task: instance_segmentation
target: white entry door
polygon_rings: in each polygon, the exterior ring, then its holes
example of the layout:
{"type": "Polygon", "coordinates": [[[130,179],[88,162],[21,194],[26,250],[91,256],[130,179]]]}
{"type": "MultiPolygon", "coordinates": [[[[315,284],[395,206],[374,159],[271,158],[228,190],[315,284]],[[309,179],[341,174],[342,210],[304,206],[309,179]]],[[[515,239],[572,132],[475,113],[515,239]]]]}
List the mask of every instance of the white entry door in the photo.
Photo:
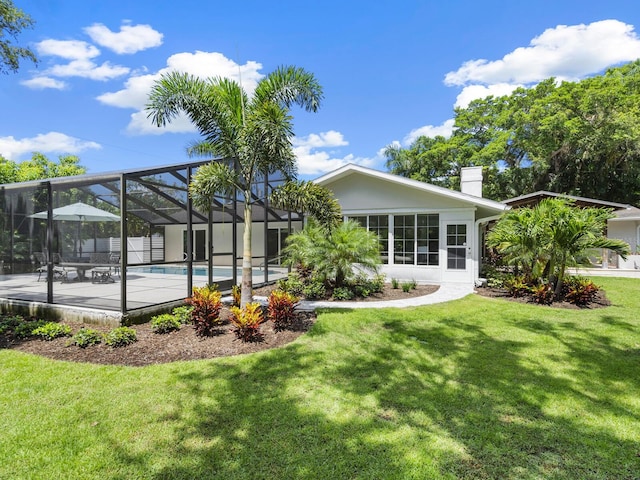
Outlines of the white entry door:
{"type": "Polygon", "coordinates": [[[445,221],[443,227],[443,236],[442,243],[444,246],[444,258],[442,262],[443,273],[441,278],[445,282],[452,282],[461,283],[472,282],[473,263],[472,258],[473,247],[472,242],[473,237],[472,226],[472,222],[458,221],[445,221]]]}

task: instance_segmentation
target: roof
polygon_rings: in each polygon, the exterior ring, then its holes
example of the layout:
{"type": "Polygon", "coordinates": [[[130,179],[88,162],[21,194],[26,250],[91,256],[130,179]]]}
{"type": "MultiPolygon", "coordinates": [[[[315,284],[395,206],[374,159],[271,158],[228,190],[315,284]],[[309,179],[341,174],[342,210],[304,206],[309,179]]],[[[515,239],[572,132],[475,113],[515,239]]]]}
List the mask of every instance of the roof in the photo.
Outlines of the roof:
{"type": "Polygon", "coordinates": [[[640,220],[640,209],[632,206],[629,206],[627,209],[621,210],[615,212],[616,217],[609,220],[610,221],[625,221],[640,220]]]}
{"type": "Polygon", "coordinates": [[[543,198],[565,198],[575,201],[576,205],[584,207],[609,208],[616,210],[621,210],[630,208],[634,208],[629,205],[612,202],[591,198],[575,196],[561,193],[546,191],[539,191],[505,200],[502,202],[514,208],[532,206],[538,204],[543,198]]]}
{"type": "Polygon", "coordinates": [[[327,186],[336,181],[352,174],[356,173],[418,190],[465,202],[492,210],[498,213],[508,209],[506,204],[488,199],[467,194],[420,181],[415,180],[389,173],[368,168],[353,164],[348,164],[314,180],[315,183],[323,186],[327,186]]]}

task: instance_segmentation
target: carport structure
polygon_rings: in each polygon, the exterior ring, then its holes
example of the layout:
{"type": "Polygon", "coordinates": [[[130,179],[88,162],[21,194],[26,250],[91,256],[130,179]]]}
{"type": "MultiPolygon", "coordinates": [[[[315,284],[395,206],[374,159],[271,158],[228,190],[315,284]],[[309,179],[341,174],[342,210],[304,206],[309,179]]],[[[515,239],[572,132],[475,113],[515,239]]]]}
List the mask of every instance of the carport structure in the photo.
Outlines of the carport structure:
{"type": "MultiPolygon", "coordinates": [[[[129,316],[180,301],[191,294],[193,286],[216,282],[223,291],[238,283],[244,211],[243,198],[240,193],[215,197],[208,212],[195,209],[188,194],[188,184],[198,168],[210,160],[140,170],[95,174],[0,185],[0,300],[3,310],[36,305],[40,309],[49,305],[64,305],[88,309],[95,308],[129,316]],[[99,254],[108,254],[114,261],[115,282],[108,285],[92,284],[89,275],[81,282],[72,272],[64,283],[54,278],[54,269],[83,267],[99,254]],[[54,220],[53,209],[82,202],[121,217],[119,221],[70,222],[54,220]],[[46,260],[46,281],[38,282],[36,256],[46,260]],[[75,243],[79,237],[83,239],[79,250],[75,243]],[[45,211],[46,219],[35,214],[45,211]]],[[[254,225],[253,262],[255,267],[254,280],[256,285],[270,282],[287,272],[279,267],[279,251],[287,234],[302,227],[302,214],[271,208],[268,200],[271,190],[285,181],[281,174],[263,175],[252,187],[253,196],[252,221],[254,225]]],[[[233,160],[217,159],[214,161],[234,164],[233,160]]]]}

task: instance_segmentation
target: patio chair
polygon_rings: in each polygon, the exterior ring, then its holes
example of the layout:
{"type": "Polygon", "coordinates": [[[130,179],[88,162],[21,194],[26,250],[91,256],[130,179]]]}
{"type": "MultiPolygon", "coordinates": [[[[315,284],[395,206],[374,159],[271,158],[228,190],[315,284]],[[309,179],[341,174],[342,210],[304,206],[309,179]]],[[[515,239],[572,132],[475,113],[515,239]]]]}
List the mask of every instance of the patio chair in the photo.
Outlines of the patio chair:
{"type": "MultiPolygon", "coordinates": [[[[47,257],[44,253],[40,252],[34,252],[33,254],[34,258],[38,265],[35,271],[39,274],[37,281],[39,281],[44,272],[46,278],[48,267],[47,263],[48,263],[47,257]]],[[[54,257],[53,276],[54,280],[60,280],[65,281],[68,277],[68,273],[66,269],[60,266],[55,264],[56,257],[54,253],[54,257]]]]}
{"type": "Polygon", "coordinates": [[[90,255],[90,264],[95,264],[97,265],[90,270],[92,283],[112,283],[114,280],[111,275],[112,271],[112,267],[104,264],[110,264],[110,257],[109,253],[97,252],[90,255]]]}

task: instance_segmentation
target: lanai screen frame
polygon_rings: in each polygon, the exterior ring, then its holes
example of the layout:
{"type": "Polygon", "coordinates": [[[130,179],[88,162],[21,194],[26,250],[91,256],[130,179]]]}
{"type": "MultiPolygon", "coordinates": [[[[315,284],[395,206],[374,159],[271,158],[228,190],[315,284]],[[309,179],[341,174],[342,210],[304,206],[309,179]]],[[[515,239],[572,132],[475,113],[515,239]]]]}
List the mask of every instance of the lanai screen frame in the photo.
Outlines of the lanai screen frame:
{"type": "MultiPolygon", "coordinates": [[[[186,232],[193,232],[194,225],[207,224],[206,256],[208,269],[208,283],[213,283],[213,225],[219,223],[231,223],[232,230],[231,252],[222,253],[233,257],[232,277],[228,285],[220,285],[224,289],[238,282],[237,265],[238,259],[238,226],[244,223],[243,197],[239,191],[228,197],[220,196],[216,198],[208,212],[201,212],[194,207],[187,193],[189,184],[198,167],[213,161],[234,164],[232,159],[210,159],[200,161],[128,171],[83,175],[0,185],[1,213],[12,222],[13,201],[7,202],[11,195],[37,191],[46,196],[46,207],[48,214],[46,222],[46,250],[54,253],[54,222],[51,215],[54,205],[54,192],[75,189],[90,197],[106,202],[119,211],[120,219],[120,245],[126,246],[129,231],[127,220],[133,216],[147,223],[150,231],[154,227],[170,225],[186,225],[186,232]],[[136,186],[164,202],[167,208],[163,210],[147,202],[143,197],[134,195],[136,186]],[[171,186],[174,196],[163,191],[165,184],[155,180],[164,177],[177,182],[171,186]],[[93,191],[97,185],[105,193],[97,194],[93,191]]],[[[251,222],[264,224],[264,255],[253,259],[264,258],[264,284],[269,282],[268,230],[270,221],[287,222],[289,234],[292,229],[292,222],[304,222],[303,214],[275,209],[269,205],[268,197],[272,189],[286,180],[283,175],[276,173],[271,175],[263,174],[252,186],[254,203],[251,222]]],[[[189,296],[193,287],[193,234],[186,236],[187,257],[184,262],[187,268],[187,283],[185,296],[189,296]]],[[[53,260],[49,258],[46,276],[47,280],[46,304],[56,304],[53,288],[53,260]]],[[[124,314],[137,308],[127,308],[127,277],[123,274],[120,283],[120,312],[124,314]]],[[[127,258],[128,248],[120,248],[120,271],[125,273],[130,265],[127,258]]],[[[135,265],[154,265],[173,262],[155,262],[151,258],[149,263],[135,265]]],[[[14,263],[11,257],[8,269],[13,273],[14,263]]],[[[12,254],[14,232],[13,228],[10,233],[12,254]]],[[[28,248],[34,247],[32,237],[28,248]]]]}

